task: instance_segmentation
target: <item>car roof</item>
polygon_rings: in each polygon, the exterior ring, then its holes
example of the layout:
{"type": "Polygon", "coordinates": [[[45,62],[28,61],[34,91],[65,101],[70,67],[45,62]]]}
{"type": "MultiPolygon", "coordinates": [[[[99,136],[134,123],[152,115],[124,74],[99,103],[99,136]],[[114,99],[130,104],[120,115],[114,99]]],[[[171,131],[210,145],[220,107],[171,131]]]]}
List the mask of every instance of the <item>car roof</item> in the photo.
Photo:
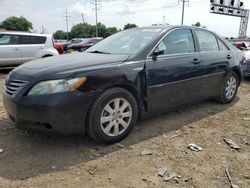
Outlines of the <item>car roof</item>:
{"type": "Polygon", "coordinates": [[[50,37],[53,35],[47,34],[43,34],[33,33],[25,32],[11,31],[0,31],[0,34],[7,34],[18,35],[33,36],[41,36],[46,37],[50,37]]]}
{"type": "Polygon", "coordinates": [[[167,31],[177,28],[182,28],[195,29],[199,29],[215,33],[215,32],[209,30],[205,28],[192,26],[180,25],[157,25],[155,26],[149,26],[141,27],[131,28],[134,29],[141,29],[139,30],[144,29],[161,29],[163,31],[167,31]]]}

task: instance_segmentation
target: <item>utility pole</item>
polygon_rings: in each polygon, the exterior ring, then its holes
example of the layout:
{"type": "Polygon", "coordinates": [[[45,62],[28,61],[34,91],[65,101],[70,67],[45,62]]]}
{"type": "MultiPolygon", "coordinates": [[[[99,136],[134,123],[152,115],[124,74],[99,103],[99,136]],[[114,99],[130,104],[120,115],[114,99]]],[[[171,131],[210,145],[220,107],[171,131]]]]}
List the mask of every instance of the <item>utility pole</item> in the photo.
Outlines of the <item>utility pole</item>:
{"type": "Polygon", "coordinates": [[[67,40],[69,40],[69,20],[70,16],[67,10],[67,8],[64,16],[66,21],[67,35],[67,40]]]}
{"type": "Polygon", "coordinates": [[[96,22],[96,37],[98,37],[98,9],[99,11],[98,6],[100,6],[101,5],[100,0],[97,1],[98,0],[94,0],[94,1],[95,2],[90,4],[94,5],[95,15],[96,20],[95,18],[96,22]],[[99,1],[99,3],[97,2],[99,1]]]}
{"type": "Polygon", "coordinates": [[[45,34],[45,30],[46,31],[43,25],[42,28],[42,34],[45,34]]]}
{"type": "Polygon", "coordinates": [[[179,3],[181,1],[182,3],[182,16],[181,25],[185,24],[184,23],[184,19],[185,9],[185,3],[190,1],[188,0],[183,0],[179,0],[179,3]]]}
{"type": "Polygon", "coordinates": [[[83,24],[85,23],[84,16],[83,12],[81,15],[82,16],[82,20],[83,24]]]}

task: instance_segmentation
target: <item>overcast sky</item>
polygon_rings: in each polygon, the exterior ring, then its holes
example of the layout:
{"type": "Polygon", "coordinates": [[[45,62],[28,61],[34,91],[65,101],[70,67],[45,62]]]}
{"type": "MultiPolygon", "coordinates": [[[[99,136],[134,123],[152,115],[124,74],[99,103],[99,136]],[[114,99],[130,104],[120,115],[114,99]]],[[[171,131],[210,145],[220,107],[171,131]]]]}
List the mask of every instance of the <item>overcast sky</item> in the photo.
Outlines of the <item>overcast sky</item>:
{"type": "MultiPolygon", "coordinates": [[[[40,32],[42,31],[42,27],[43,25],[48,33],[52,33],[59,29],[66,30],[65,18],[63,16],[67,8],[70,13],[70,19],[69,26],[71,27],[76,24],[82,22],[82,12],[84,15],[84,20],[88,23],[95,24],[95,13],[91,4],[92,0],[0,0],[0,22],[10,16],[23,16],[32,21],[33,25],[35,31],[40,32]]],[[[98,14],[98,21],[103,23],[108,26],[115,26],[121,29],[127,23],[134,23],[140,26],[146,26],[165,22],[176,25],[181,23],[181,14],[182,6],[178,4],[178,0],[104,0],[98,1],[100,4],[98,14]]],[[[237,36],[238,34],[240,22],[240,18],[213,14],[209,13],[210,7],[210,0],[190,0],[189,6],[188,3],[185,10],[185,16],[184,25],[190,25],[197,22],[201,22],[201,24],[223,36],[237,36]]],[[[243,0],[245,4],[245,8],[250,8],[250,0],[243,0]]],[[[250,36],[250,26],[248,32],[248,36],[250,36]]]]}

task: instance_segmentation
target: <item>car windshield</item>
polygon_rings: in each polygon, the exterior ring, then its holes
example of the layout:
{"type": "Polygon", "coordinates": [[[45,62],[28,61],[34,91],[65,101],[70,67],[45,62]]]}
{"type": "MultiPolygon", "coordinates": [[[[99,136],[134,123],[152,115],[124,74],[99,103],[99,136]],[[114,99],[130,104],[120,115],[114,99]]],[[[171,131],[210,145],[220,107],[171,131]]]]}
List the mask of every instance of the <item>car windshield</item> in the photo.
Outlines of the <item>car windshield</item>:
{"type": "Polygon", "coordinates": [[[136,29],[126,30],[113,35],[103,40],[87,50],[85,51],[88,53],[98,53],[115,54],[128,55],[132,55],[137,53],[154,38],[162,31],[162,29],[154,28],[150,29],[136,29]]]}

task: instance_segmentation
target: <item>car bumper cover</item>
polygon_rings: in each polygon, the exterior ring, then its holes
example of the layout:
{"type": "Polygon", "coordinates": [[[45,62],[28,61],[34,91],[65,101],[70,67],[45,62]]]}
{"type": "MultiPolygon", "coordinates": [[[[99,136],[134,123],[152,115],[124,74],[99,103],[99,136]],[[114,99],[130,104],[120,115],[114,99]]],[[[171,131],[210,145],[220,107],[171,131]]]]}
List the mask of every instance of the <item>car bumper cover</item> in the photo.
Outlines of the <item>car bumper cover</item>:
{"type": "Polygon", "coordinates": [[[16,126],[28,130],[34,130],[54,132],[55,131],[64,134],[68,135],[77,134],[84,134],[86,125],[86,119],[89,108],[96,96],[96,93],[92,92],[88,93],[84,93],[77,91],[65,93],[39,96],[23,96],[17,101],[5,92],[4,91],[3,97],[4,105],[7,112],[11,120],[15,122],[16,126]]]}

